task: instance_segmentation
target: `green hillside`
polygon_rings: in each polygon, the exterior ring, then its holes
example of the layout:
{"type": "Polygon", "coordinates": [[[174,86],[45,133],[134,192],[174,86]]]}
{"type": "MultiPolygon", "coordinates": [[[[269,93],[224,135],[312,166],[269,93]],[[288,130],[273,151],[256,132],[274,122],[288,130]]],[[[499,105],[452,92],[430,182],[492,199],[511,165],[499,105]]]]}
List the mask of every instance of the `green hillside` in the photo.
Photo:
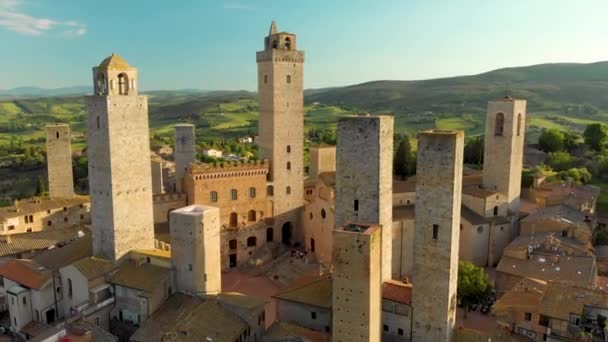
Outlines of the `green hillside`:
{"type": "MultiPolygon", "coordinates": [[[[305,90],[305,126],[307,130],[314,129],[316,134],[324,130],[334,128],[338,117],[349,114],[365,112],[376,113],[391,113],[395,115],[396,132],[414,134],[419,130],[433,128],[466,130],[467,135],[483,134],[487,101],[508,95],[528,99],[527,140],[535,141],[541,128],[582,131],[587,124],[595,122],[608,122],[608,61],[590,64],[551,64],[501,69],[477,75],[418,81],[376,81],[350,86],[305,90]]],[[[221,139],[257,134],[258,103],[255,93],[244,91],[205,91],[184,90],[180,91],[148,91],[150,124],[153,138],[165,141],[172,136],[172,126],[179,122],[196,123],[198,140],[221,139]]],[[[86,144],[84,96],[79,95],[12,99],[0,100],[0,165],[4,160],[24,157],[14,153],[9,146],[31,147],[35,149],[28,152],[30,160],[40,160],[44,141],[44,126],[48,123],[57,122],[70,123],[74,134],[74,150],[80,151],[86,144]]],[[[0,181],[0,198],[5,186],[0,181]]],[[[29,176],[30,182],[23,187],[31,187],[33,177],[29,176]]],[[[26,172],[14,177],[26,177],[26,172]]]]}

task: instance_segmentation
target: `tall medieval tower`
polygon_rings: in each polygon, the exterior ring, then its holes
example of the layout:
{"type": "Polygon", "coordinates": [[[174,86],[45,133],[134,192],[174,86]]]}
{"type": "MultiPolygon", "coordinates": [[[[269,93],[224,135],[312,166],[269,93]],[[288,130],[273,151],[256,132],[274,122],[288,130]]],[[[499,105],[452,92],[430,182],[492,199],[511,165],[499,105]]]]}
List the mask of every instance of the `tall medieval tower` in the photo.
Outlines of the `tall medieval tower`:
{"type": "Polygon", "coordinates": [[[297,238],[295,228],[299,226],[303,197],[303,73],[304,51],[297,51],[297,43],[295,34],[277,31],[276,24],[272,22],[269,34],[264,40],[264,50],[257,52],[258,76],[259,113],[258,145],[260,149],[260,159],[271,159],[271,169],[269,174],[268,195],[272,197],[275,232],[281,231],[281,240],[285,243],[292,243],[297,238]]]}
{"type": "Polygon", "coordinates": [[[117,55],[113,54],[98,66],[93,68],[94,94],[85,98],[88,111],[88,129],[89,184],[91,200],[91,212],[94,254],[104,256],[112,260],[117,260],[132,249],[150,249],[154,247],[153,215],[152,210],[152,189],[148,118],[147,97],[137,95],[137,70],[117,55]]]}
{"type": "Polygon", "coordinates": [[[190,163],[196,161],[195,132],[195,126],[192,124],[178,124],[174,126],[174,139],[175,147],[174,152],[175,170],[176,192],[180,193],[184,191],[183,189],[184,177],[186,170],[190,163]]]}
{"type": "Polygon", "coordinates": [[[66,124],[52,124],[46,126],[47,173],[48,171],[49,197],[54,198],[70,198],[74,196],[74,188],[72,164],[71,139],[70,126],[66,124]]]}
{"type": "Polygon", "coordinates": [[[526,100],[522,100],[505,97],[505,98],[489,102],[487,110],[484,150],[483,181],[484,188],[494,190],[506,196],[509,210],[509,216],[517,217],[519,212],[521,184],[521,177],[523,162],[524,137],[526,114],[526,100]]]}
{"type": "Polygon", "coordinates": [[[393,133],[394,117],[383,115],[381,116],[350,116],[339,119],[337,130],[336,167],[335,222],[335,228],[340,227],[348,222],[362,222],[380,225],[382,238],[382,281],[389,280],[399,275],[399,269],[392,262],[392,179],[393,133]]]}
{"type": "Polygon", "coordinates": [[[172,251],[171,258],[175,274],[177,290],[181,292],[193,295],[209,295],[221,293],[221,282],[220,221],[220,209],[215,207],[196,205],[191,205],[170,212],[170,231],[172,251]]]}
{"type": "Polygon", "coordinates": [[[412,299],[413,309],[412,341],[450,341],[456,318],[456,292],[457,288],[460,222],[464,141],[464,133],[460,131],[444,131],[432,130],[418,133],[417,171],[414,243],[413,295],[412,299]]]}

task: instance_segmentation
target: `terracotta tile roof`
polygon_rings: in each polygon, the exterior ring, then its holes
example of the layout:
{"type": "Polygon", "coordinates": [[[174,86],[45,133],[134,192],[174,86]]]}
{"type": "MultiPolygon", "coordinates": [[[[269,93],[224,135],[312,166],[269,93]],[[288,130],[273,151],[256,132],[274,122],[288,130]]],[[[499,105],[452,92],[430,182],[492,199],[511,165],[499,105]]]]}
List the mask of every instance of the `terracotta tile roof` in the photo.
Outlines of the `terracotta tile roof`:
{"type": "Polygon", "coordinates": [[[67,330],[69,334],[66,336],[70,336],[72,334],[76,335],[76,330],[81,331],[87,331],[91,332],[92,341],[97,342],[117,342],[120,340],[115,336],[100,327],[89,322],[84,320],[77,320],[79,321],[72,322],[66,325],[67,330]]]}
{"type": "Polygon", "coordinates": [[[247,324],[236,315],[223,307],[216,300],[189,296],[177,293],[168,298],[143,324],[129,339],[133,342],[146,342],[168,340],[175,342],[206,341],[208,336],[216,342],[234,342],[243,332],[247,328],[247,324]]]}
{"type": "Polygon", "coordinates": [[[217,299],[221,302],[237,307],[243,308],[248,310],[258,308],[265,305],[267,302],[265,299],[236,292],[224,292],[218,295],[217,294],[217,299]]]}
{"type": "Polygon", "coordinates": [[[549,283],[540,304],[540,313],[550,317],[568,321],[571,313],[582,314],[585,305],[608,309],[608,294],[604,291],[591,289],[583,287],[578,287],[560,283],[549,283]]]}
{"type": "Polygon", "coordinates": [[[404,304],[411,305],[412,293],[412,285],[404,283],[397,281],[392,280],[388,281],[385,281],[382,286],[382,295],[383,299],[384,299],[404,304]]]}
{"type": "Polygon", "coordinates": [[[481,173],[477,173],[479,174],[463,175],[463,181],[462,183],[463,187],[468,186],[474,185],[478,185],[482,184],[483,177],[481,173]]]}
{"type": "Polygon", "coordinates": [[[465,219],[468,222],[472,225],[474,225],[485,224],[489,222],[489,220],[483,216],[478,214],[472,210],[463,205],[461,207],[461,218],[465,219]]]}
{"type": "Polygon", "coordinates": [[[274,295],[273,298],[324,308],[331,309],[332,297],[332,285],[331,276],[327,275],[328,276],[316,277],[313,279],[307,278],[304,280],[299,281],[274,295]]]}
{"type": "Polygon", "coordinates": [[[88,280],[92,280],[100,277],[105,275],[109,273],[117,267],[110,261],[106,259],[99,257],[92,256],[90,257],[84,258],[72,264],[77,268],[88,280]]]}
{"type": "Polygon", "coordinates": [[[151,264],[147,263],[143,263],[139,266],[135,260],[127,260],[120,265],[117,272],[112,275],[109,280],[110,283],[121,286],[140,290],[149,293],[154,292],[158,286],[162,286],[163,282],[167,279],[169,279],[171,274],[169,269],[151,264]]]}
{"type": "Polygon", "coordinates": [[[331,188],[336,186],[336,172],[334,171],[332,172],[323,172],[318,175],[319,179],[322,180],[325,185],[331,188]]]}
{"type": "Polygon", "coordinates": [[[106,58],[100,63],[98,67],[101,69],[116,70],[120,69],[118,70],[130,69],[131,67],[126,61],[114,53],[112,53],[112,55],[106,58]]]}
{"type": "Polygon", "coordinates": [[[32,289],[38,290],[48,282],[51,278],[51,271],[38,264],[33,261],[24,259],[15,259],[0,265],[0,275],[17,283],[32,289]]]}
{"type": "Polygon", "coordinates": [[[393,221],[403,220],[414,219],[414,208],[415,208],[413,204],[409,204],[411,205],[394,206],[393,209],[393,221]]]}
{"type": "Polygon", "coordinates": [[[535,254],[531,259],[520,259],[504,255],[498,264],[496,271],[515,276],[538,279],[548,281],[559,281],[573,285],[586,286],[595,286],[596,269],[595,258],[592,256],[559,256],[556,263],[551,260],[553,256],[535,254]]]}
{"type": "Polygon", "coordinates": [[[319,342],[331,342],[331,336],[327,333],[311,330],[291,323],[279,321],[275,321],[266,332],[263,338],[263,341],[270,342],[302,341],[319,342]]]}
{"type": "Polygon", "coordinates": [[[39,197],[15,201],[14,205],[6,207],[0,207],[0,220],[13,217],[16,217],[37,212],[57,209],[65,207],[71,207],[91,202],[89,196],[76,196],[72,198],[59,198],[39,197]]]}
{"type": "Polygon", "coordinates": [[[519,310],[536,311],[544,294],[543,289],[524,287],[517,287],[508,291],[499,298],[493,305],[493,309],[497,314],[501,314],[509,310],[519,310]]]}
{"type": "Polygon", "coordinates": [[[0,236],[0,256],[8,256],[31,251],[46,249],[50,246],[73,239],[80,230],[84,230],[86,226],[76,226],[68,228],[48,230],[44,231],[18,234],[0,236]]]}
{"type": "Polygon", "coordinates": [[[480,198],[488,198],[488,197],[496,195],[498,193],[495,191],[485,189],[480,186],[472,185],[474,186],[464,186],[462,189],[462,193],[468,195],[480,198]]]}
{"type": "Polygon", "coordinates": [[[506,252],[513,250],[519,250],[523,249],[528,250],[530,245],[534,251],[542,251],[546,253],[557,254],[567,254],[575,256],[590,256],[593,252],[593,246],[589,243],[583,243],[576,239],[568,237],[561,236],[561,233],[547,232],[535,233],[532,235],[521,235],[515,238],[505,249],[506,252]]]}
{"type": "Polygon", "coordinates": [[[573,223],[578,223],[583,224],[589,228],[585,223],[585,219],[589,217],[580,211],[563,204],[562,205],[558,205],[541,208],[522,219],[522,222],[534,222],[540,220],[552,219],[557,220],[561,220],[565,219],[573,223]]]}
{"type": "Polygon", "coordinates": [[[484,332],[477,330],[468,328],[464,328],[460,326],[456,328],[455,327],[452,342],[486,342],[490,341],[495,342],[529,342],[530,340],[523,336],[517,335],[503,328],[498,329],[492,333],[484,332]]]}
{"type": "Polygon", "coordinates": [[[49,330],[51,327],[39,321],[37,321],[33,320],[21,328],[20,333],[24,334],[30,338],[35,337],[49,330]]]}
{"type": "Polygon", "coordinates": [[[92,255],[92,235],[89,229],[83,228],[82,230],[85,235],[82,237],[76,237],[71,240],[69,240],[64,244],[60,244],[55,248],[43,251],[31,259],[45,267],[54,270],[58,270],[63,267],[67,266],[81,259],[92,255]]]}

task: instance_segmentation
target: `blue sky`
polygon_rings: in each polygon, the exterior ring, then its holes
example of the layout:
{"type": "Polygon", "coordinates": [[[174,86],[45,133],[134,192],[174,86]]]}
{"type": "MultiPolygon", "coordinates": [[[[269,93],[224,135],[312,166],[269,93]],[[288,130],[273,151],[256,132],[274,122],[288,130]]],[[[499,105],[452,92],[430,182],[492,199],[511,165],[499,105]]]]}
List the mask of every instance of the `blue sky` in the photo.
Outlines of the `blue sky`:
{"type": "Polygon", "coordinates": [[[140,86],[146,89],[256,89],[255,52],[261,49],[271,21],[276,20],[280,30],[298,34],[298,47],[306,51],[305,88],[346,85],[381,79],[412,80],[478,73],[502,67],[555,62],[590,62],[608,60],[608,19],[608,1],[604,0],[428,0],[178,0],[111,0],[97,1],[75,0],[0,0],[0,89],[24,86],[60,87],[91,84],[91,67],[114,51],[140,70],[140,86]]]}

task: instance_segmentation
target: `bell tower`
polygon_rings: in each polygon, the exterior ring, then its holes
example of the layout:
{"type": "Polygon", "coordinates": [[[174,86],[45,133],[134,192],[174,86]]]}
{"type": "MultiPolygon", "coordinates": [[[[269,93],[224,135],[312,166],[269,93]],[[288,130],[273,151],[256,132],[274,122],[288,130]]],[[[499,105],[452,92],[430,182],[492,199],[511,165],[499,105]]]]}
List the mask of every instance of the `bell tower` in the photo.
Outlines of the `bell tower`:
{"type": "Polygon", "coordinates": [[[93,68],[94,94],[85,98],[88,114],[88,124],[87,131],[89,167],[89,181],[94,255],[102,255],[111,260],[117,260],[132,249],[152,249],[154,245],[154,238],[152,204],[152,190],[147,97],[138,95],[137,78],[137,69],[132,67],[119,56],[113,54],[93,68]]]}
{"type": "Polygon", "coordinates": [[[300,211],[303,205],[303,72],[304,52],[297,50],[296,35],[285,32],[278,32],[276,24],[272,22],[268,36],[264,39],[264,50],[257,52],[259,106],[259,115],[258,144],[260,151],[260,159],[271,159],[271,167],[267,192],[273,201],[274,231],[284,243],[290,244],[302,238],[296,235],[296,228],[300,226],[300,211]]]}

